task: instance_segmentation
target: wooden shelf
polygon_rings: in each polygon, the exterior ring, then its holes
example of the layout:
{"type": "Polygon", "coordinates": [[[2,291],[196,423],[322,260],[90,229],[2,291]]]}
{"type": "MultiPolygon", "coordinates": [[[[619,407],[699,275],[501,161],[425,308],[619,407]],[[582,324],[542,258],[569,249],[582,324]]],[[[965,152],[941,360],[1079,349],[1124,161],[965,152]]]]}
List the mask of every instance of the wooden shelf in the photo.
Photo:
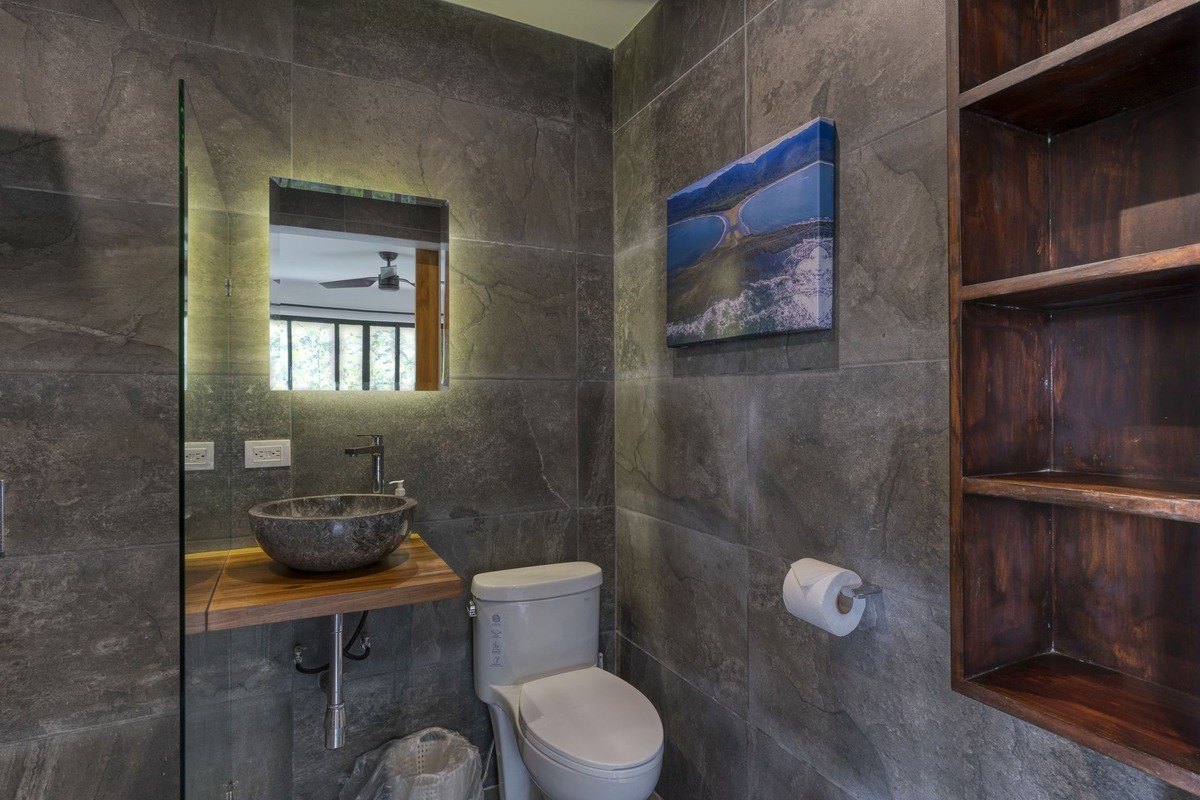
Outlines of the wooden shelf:
{"type": "Polygon", "coordinates": [[[1052,652],[1027,659],[963,681],[957,688],[966,694],[1130,764],[1194,793],[1200,792],[1200,698],[1052,652]]]}
{"type": "Polygon", "coordinates": [[[1133,3],[1045,0],[1035,7],[1009,0],[956,0],[950,9],[948,96],[951,494],[950,519],[952,685],[955,690],[1200,794],[1200,553],[1200,236],[1200,176],[1194,156],[1200,103],[1200,0],[1147,0],[1133,3]]]}
{"type": "Polygon", "coordinates": [[[1186,522],[1200,523],[1200,483],[1063,472],[1037,472],[1005,475],[963,477],[961,485],[965,494],[998,497],[1041,503],[1099,509],[1186,522]]]}
{"type": "Polygon", "coordinates": [[[1044,133],[1058,133],[1152,102],[1200,84],[1200,0],[1162,0],[1093,33],[1021,65],[959,95],[959,108],[978,112],[1028,130],[1044,133]]]}
{"type": "Polygon", "coordinates": [[[184,626],[185,634],[202,633],[206,628],[206,616],[208,607],[229,551],[210,551],[185,555],[185,583],[184,626]]]}
{"type": "Polygon", "coordinates": [[[1200,290],[1200,244],[1190,244],[1184,246],[1070,267],[963,286],[959,298],[964,302],[978,302],[1036,308],[1050,308],[1121,301],[1129,299],[1171,295],[1200,290]]]}
{"type": "Polygon", "coordinates": [[[258,547],[189,555],[185,559],[188,619],[187,632],[214,631],[456,598],[462,594],[461,578],[417,535],[413,534],[401,547],[378,564],[358,570],[326,574],[296,572],[272,560],[258,547]],[[211,577],[213,565],[219,561],[221,565],[215,581],[211,577]],[[198,614],[203,605],[203,625],[198,614]]]}

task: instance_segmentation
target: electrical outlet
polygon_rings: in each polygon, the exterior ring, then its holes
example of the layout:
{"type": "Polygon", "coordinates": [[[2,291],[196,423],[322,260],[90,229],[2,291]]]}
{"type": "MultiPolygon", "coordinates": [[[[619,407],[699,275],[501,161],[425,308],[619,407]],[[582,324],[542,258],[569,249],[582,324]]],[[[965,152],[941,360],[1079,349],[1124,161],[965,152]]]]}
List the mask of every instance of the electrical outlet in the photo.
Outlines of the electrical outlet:
{"type": "Polygon", "coordinates": [[[290,440],[259,440],[259,441],[245,441],[244,465],[246,469],[259,468],[289,467],[291,463],[290,440]]]}
{"type": "Polygon", "coordinates": [[[214,442],[185,442],[183,452],[183,463],[185,471],[198,471],[211,470],[215,469],[214,442]]]}

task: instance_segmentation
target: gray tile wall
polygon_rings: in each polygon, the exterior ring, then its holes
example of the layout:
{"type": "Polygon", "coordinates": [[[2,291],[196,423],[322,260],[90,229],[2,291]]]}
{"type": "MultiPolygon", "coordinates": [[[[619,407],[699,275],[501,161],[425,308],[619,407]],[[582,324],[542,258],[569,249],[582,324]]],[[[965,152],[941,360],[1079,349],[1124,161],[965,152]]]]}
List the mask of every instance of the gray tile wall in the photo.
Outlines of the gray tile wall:
{"type": "Polygon", "coordinates": [[[1186,796],[1133,770],[949,691],[946,279],[945,10],[943,0],[663,0],[615,52],[615,425],[618,658],[620,672],[650,696],[662,713],[668,741],[659,794],[666,800],[805,797],[833,800],[1031,800],[1077,798],[1156,800],[1186,796]],[[671,351],[665,348],[664,199],[670,193],[819,115],[834,118],[840,135],[835,331],[671,351]],[[789,562],[805,555],[843,564],[885,587],[859,632],[836,640],[788,616],[778,595],[789,562]]]}
{"type": "MultiPolygon", "coordinates": [[[[363,487],[368,467],[340,455],[353,433],[382,432],[388,437],[388,480],[404,478],[421,504],[421,532],[461,573],[582,557],[606,568],[604,642],[614,662],[616,548],[613,479],[612,54],[602,49],[432,0],[214,2],[201,5],[173,0],[0,0],[0,476],[9,480],[8,544],[0,566],[0,797],[137,799],[171,797],[179,786],[176,479],[176,78],[187,79],[218,188],[234,295],[219,312],[220,291],[193,295],[195,322],[214,326],[195,355],[188,396],[190,437],[215,440],[229,479],[195,483],[189,546],[244,541],[246,507],[284,493],[363,487]],[[438,395],[349,397],[274,394],[266,391],[266,179],[273,174],[444,198],[452,209],[451,389],[438,395]],[[293,470],[245,472],[235,467],[244,438],[293,438],[293,470]]],[[[462,729],[487,753],[492,734],[471,686],[469,628],[460,600],[371,615],[372,658],[349,669],[350,738],[346,749],[331,755],[321,747],[321,696],[314,679],[292,673],[291,647],[304,643],[310,663],[322,658],[322,622],[282,625],[188,638],[189,796],[218,799],[225,780],[238,779],[238,799],[330,798],[358,753],[429,724],[462,729]]]]}

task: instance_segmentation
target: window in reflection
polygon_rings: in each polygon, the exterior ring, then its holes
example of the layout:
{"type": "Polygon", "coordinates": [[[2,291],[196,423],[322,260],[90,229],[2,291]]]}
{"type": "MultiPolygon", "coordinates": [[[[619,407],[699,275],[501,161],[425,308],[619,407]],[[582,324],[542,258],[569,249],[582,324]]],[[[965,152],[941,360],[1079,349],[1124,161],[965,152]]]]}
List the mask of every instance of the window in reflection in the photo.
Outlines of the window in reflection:
{"type": "Polygon", "coordinates": [[[353,320],[319,320],[275,315],[271,320],[270,340],[271,389],[362,391],[368,389],[375,391],[414,391],[416,379],[416,335],[413,326],[353,320]]]}

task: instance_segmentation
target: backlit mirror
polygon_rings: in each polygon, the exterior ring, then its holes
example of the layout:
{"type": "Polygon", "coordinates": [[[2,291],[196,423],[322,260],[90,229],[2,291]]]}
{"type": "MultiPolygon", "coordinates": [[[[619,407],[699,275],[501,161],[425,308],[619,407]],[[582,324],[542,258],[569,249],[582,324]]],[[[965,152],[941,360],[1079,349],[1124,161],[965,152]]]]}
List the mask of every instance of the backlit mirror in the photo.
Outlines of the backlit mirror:
{"type": "Polygon", "coordinates": [[[281,178],[270,179],[270,382],[274,390],[396,391],[437,390],[447,384],[448,207],[444,201],[281,178]]]}

